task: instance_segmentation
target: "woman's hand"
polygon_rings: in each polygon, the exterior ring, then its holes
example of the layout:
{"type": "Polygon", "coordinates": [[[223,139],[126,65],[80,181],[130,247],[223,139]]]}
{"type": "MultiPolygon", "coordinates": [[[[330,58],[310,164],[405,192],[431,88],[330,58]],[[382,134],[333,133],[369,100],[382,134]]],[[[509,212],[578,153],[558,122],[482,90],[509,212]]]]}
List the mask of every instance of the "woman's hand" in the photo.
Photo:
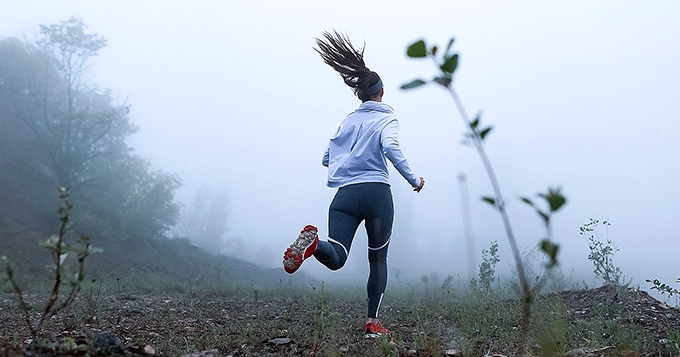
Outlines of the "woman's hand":
{"type": "Polygon", "coordinates": [[[416,193],[419,193],[422,189],[425,183],[425,181],[423,177],[419,177],[420,179],[420,183],[418,187],[413,189],[416,193]]]}

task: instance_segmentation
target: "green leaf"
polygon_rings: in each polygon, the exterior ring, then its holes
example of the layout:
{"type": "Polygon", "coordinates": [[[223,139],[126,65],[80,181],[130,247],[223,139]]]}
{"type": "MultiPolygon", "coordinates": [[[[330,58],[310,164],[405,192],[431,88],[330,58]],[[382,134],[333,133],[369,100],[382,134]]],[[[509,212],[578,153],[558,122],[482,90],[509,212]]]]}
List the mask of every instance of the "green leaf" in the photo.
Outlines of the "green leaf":
{"type": "Polygon", "coordinates": [[[554,196],[550,196],[549,201],[551,209],[554,212],[558,210],[566,203],[566,199],[564,196],[560,195],[552,195],[554,196]]]}
{"type": "Polygon", "coordinates": [[[452,81],[450,77],[444,76],[440,77],[436,77],[432,80],[446,87],[448,87],[452,81]]]}
{"type": "Polygon", "coordinates": [[[541,241],[541,245],[540,246],[542,251],[546,253],[550,258],[552,262],[547,266],[551,267],[557,264],[557,254],[560,246],[551,242],[547,239],[545,239],[541,241]]]}
{"type": "Polygon", "coordinates": [[[446,50],[444,54],[446,56],[448,56],[448,54],[450,50],[451,49],[454,42],[454,38],[451,38],[447,46],[446,50]]]}
{"type": "Polygon", "coordinates": [[[522,196],[520,196],[520,199],[524,202],[532,207],[536,206],[535,205],[530,199],[522,196]]]}
{"type": "Polygon", "coordinates": [[[57,244],[58,240],[59,242],[59,237],[56,235],[52,235],[47,240],[39,242],[39,245],[46,247],[48,249],[52,250],[56,250],[57,244]]]}
{"type": "Polygon", "coordinates": [[[440,67],[444,72],[448,73],[452,73],[456,70],[458,63],[458,54],[455,54],[450,57],[444,59],[446,59],[445,61],[440,67]]]}
{"type": "Polygon", "coordinates": [[[410,57],[415,58],[419,58],[426,57],[427,55],[426,45],[423,39],[418,41],[410,45],[407,49],[407,56],[410,57]]]}
{"type": "Polygon", "coordinates": [[[400,87],[403,91],[404,90],[415,88],[425,84],[427,83],[423,80],[421,79],[417,79],[405,84],[400,87]]]}
{"type": "Polygon", "coordinates": [[[484,129],[480,132],[480,137],[483,141],[484,140],[486,136],[492,129],[492,127],[490,126],[484,129]]]}
{"type": "Polygon", "coordinates": [[[481,115],[481,113],[478,113],[478,114],[475,118],[470,124],[470,126],[472,129],[476,129],[480,121],[481,115]]]}
{"type": "Polygon", "coordinates": [[[494,198],[486,196],[485,196],[481,198],[483,199],[482,200],[490,204],[495,206],[496,204],[496,202],[494,198]]]}
{"type": "Polygon", "coordinates": [[[539,194],[539,196],[545,199],[549,205],[551,212],[555,212],[561,208],[566,202],[566,198],[561,194],[561,188],[549,188],[547,194],[539,194]]]}

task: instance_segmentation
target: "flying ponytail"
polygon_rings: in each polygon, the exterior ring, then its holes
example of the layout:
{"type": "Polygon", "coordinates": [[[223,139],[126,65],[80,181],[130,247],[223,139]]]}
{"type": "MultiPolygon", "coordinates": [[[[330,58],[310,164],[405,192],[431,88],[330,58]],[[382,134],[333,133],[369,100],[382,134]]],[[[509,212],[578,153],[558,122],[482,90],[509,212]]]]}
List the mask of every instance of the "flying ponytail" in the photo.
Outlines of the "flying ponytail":
{"type": "Polygon", "coordinates": [[[319,48],[315,48],[325,62],[343,77],[345,84],[349,86],[360,100],[364,101],[368,101],[378,93],[382,87],[382,82],[378,74],[368,69],[364,63],[363,56],[365,45],[358,50],[355,49],[347,36],[334,31],[334,35],[328,32],[323,33],[325,40],[316,38],[316,43],[319,48]]]}

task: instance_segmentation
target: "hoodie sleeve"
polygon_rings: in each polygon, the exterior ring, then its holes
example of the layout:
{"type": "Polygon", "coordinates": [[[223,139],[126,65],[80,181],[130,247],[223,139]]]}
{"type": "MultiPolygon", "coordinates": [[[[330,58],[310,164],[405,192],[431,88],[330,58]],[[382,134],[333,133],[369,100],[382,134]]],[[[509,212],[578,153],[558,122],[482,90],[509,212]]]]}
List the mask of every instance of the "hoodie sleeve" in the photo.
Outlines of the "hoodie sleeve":
{"type": "Polygon", "coordinates": [[[397,170],[407,181],[412,187],[417,188],[420,184],[420,178],[412,172],[408,162],[400,147],[398,139],[399,124],[396,117],[388,122],[381,132],[381,145],[386,156],[392,163],[397,170]]]}
{"type": "Polygon", "coordinates": [[[323,156],[322,161],[322,165],[326,167],[330,166],[329,165],[329,158],[330,142],[326,149],[323,156]]]}

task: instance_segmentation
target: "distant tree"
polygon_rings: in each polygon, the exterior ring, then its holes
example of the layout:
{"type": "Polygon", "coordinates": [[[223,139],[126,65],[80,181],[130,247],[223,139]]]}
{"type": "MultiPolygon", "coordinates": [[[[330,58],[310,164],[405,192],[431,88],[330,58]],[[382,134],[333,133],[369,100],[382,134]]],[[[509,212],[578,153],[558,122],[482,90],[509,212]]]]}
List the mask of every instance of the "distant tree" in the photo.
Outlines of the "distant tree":
{"type": "Polygon", "coordinates": [[[214,194],[208,186],[202,186],[196,193],[190,205],[185,207],[176,230],[178,235],[189,238],[198,247],[222,250],[226,248],[225,234],[229,231],[227,224],[229,213],[229,199],[228,192],[223,189],[214,194]]]}
{"type": "Polygon", "coordinates": [[[93,170],[104,177],[82,188],[82,195],[74,203],[83,207],[73,218],[83,226],[80,230],[95,231],[101,236],[111,237],[112,240],[147,239],[164,239],[168,230],[178,222],[180,211],[180,205],[174,201],[175,192],[181,185],[180,179],[175,175],[152,169],[148,161],[138,156],[128,155],[104,162],[102,166],[94,166],[93,170]]]}
{"type": "MultiPolygon", "coordinates": [[[[101,90],[89,82],[90,61],[107,43],[103,37],[85,32],[87,27],[80,19],[71,18],[54,25],[41,25],[39,38],[33,43],[26,43],[14,38],[0,39],[0,121],[14,121],[9,127],[16,128],[15,122],[24,124],[33,137],[30,142],[49,164],[50,177],[54,177],[54,186],[72,187],[71,196],[75,208],[72,214],[79,226],[78,230],[93,237],[115,240],[138,239],[155,239],[165,237],[169,228],[175,225],[179,217],[180,205],[174,201],[174,194],[181,184],[178,177],[152,168],[148,161],[134,154],[125,140],[138,129],[129,119],[129,104],[115,104],[110,90],[101,90]]],[[[12,159],[15,166],[22,165],[18,156],[12,159]]]]}
{"type": "Polygon", "coordinates": [[[129,105],[114,105],[110,90],[102,91],[87,82],[90,59],[106,46],[106,40],[95,34],[85,34],[86,25],[80,19],[72,18],[58,24],[40,27],[40,36],[35,44],[22,43],[15,39],[6,39],[1,46],[5,55],[0,62],[0,84],[6,105],[10,106],[14,116],[26,124],[38,139],[49,158],[60,186],[77,188],[98,178],[91,170],[92,162],[103,156],[119,154],[127,150],[124,140],[138,129],[128,119],[129,105]]]}

